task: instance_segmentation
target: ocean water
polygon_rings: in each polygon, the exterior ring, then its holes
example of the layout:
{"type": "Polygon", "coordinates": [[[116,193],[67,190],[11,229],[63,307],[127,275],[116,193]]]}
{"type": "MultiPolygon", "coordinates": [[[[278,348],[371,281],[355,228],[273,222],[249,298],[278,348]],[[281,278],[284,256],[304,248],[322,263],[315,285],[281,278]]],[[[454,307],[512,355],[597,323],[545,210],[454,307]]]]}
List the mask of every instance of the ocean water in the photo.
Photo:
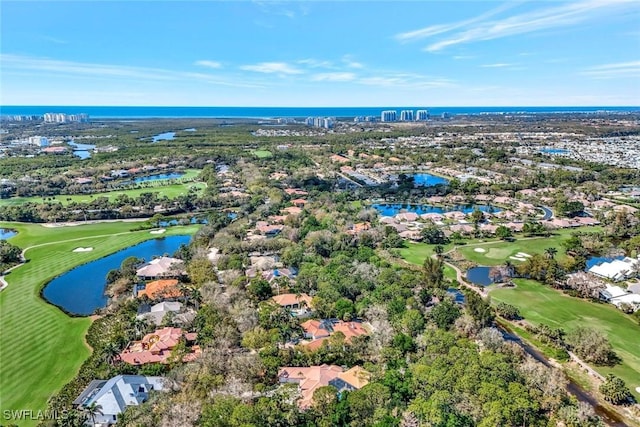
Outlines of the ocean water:
{"type": "Polygon", "coordinates": [[[427,109],[432,117],[440,117],[444,112],[450,115],[511,114],[571,113],[626,112],[640,112],[640,106],[606,106],[584,107],[580,106],[548,107],[509,106],[499,107],[426,107],[422,106],[400,107],[177,107],[167,106],[163,107],[125,106],[0,106],[0,115],[42,115],[48,112],[74,114],[86,113],[92,118],[119,118],[124,119],[151,118],[303,118],[314,116],[349,118],[360,116],[371,116],[380,117],[381,112],[385,110],[410,110],[427,109]]]}

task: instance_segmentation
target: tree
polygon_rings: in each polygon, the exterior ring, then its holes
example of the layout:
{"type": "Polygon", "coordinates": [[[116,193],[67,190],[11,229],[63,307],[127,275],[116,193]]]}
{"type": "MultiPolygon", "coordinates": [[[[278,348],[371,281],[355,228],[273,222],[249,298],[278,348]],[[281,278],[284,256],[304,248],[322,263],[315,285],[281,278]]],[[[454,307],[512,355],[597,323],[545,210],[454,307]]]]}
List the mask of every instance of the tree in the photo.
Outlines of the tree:
{"type": "Polygon", "coordinates": [[[627,402],[631,397],[631,393],[622,379],[619,378],[612,374],[608,374],[606,378],[604,383],[599,387],[599,391],[603,394],[605,400],[617,405],[627,402]]]}
{"type": "Polygon", "coordinates": [[[261,278],[254,278],[247,287],[247,290],[249,294],[254,301],[258,302],[266,300],[272,296],[273,292],[271,286],[268,281],[261,278]]]}
{"type": "Polygon", "coordinates": [[[589,363],[593,363],[602,365],[612,363],[616,358],[611,345],[605,336],[599,330],[582,326],[580,326],[567,334],[566,341],[577,355],[589,363]]]}
{"type": "Polygon", "coordinates": [[[421,230],[420,234],[424,241],[430,244],[444,244],[448,243],[448,240],[444,233],[442,229],[434,225],[428,225],[421,230]]]}
{"type": "Polygon", "coordinates": [[[493,322],[494,316],[489,300],[485,300],[475,292],[466,290],[465,294],[466,298],[466,308],[468,312],[478,323],[480,327],[484,327],[488,326],[493,322]]]}
{"type": "Polygon", "coordinates": [[[460,315],[460,310],[453,302],[448,299],[446,299],[438,304],[431,310],[430,315],[431,318],[439,328],[444,329],[448,329],[454,324],[456,320],[460,315]]]}
{"type": "Polygon", "coordinates": [[[433,288],[443,288],[444,284],[444,267],[442,259],[434,259],[429,257],[424,260],[423,267],[423,278],[426,286],[433,288]]]}
{"type": "Polygon", "coordinates": [[[199,287],[203,284],[209,281],[216,281],[217,278],[214,267],[210,260],[206,257],[203,256],[192,259],[187,266],[187,272],[189,279],[195,286],[199,287]]]}
{"type": "Polygon", "coordinates": [[[484,216],[483,212],[478,209],[476,209],[471,213],[470,217],[472,222],[476,225],[483,221],[484,220],[484,216]]]}
{"type": "Polygon", "coordinates": [[[557,249],[553,247],[548,247],[550,248],[546,248],[544,252],[546,257],[549,259],[554,259],[558,251],[557,249]]]}
{"type": "Polygon", "coordinates": [[[434,247],[434,253],[438,256],[436,257],[441,258],[444,252],[444,247],[441,245],[439,244],[434,247]]]}
{"type": "Polygon", "coordinates": [[[95,419],[97,415],[103,415],[102,408],[102,406],[98,404],[94,400],[90,405],[86,406],[84,410],[87,415],[91,418],[93,425],[97,424],[96,423],[95,419]]]}
{"type": "Polygon", "coordinates": [[[513,305],[502,302],[497,305],[496,310],[499,315],[504,318],[508,320],[515,320],[520,318],[519,309],[513,305]]]}
{"type": "Polygon", "coordinates": [[[511,239],[513,235],[511,229],[503,225],[499,225],[501,226],[498,226],[495,232],[496,236],[502,240],[506,240],[511,239]]]}

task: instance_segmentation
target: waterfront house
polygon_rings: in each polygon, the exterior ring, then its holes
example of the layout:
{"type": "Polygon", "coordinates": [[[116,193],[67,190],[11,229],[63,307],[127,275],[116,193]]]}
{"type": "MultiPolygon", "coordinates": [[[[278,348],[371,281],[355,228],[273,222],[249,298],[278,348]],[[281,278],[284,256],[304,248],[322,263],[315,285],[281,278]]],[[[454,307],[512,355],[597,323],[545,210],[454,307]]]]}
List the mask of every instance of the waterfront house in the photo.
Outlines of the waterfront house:
{"type": "Polygon", "coordinates": [[[137,290],[137,297],[141,298],[145,296],[152,300],[170,298],[177,298],[183,296],[183,293],[180,289],[178,280],[174,279],[162,279],[149,282],[141,289],[137,290]]]}
{"type": "Polygon", "coordinates": [[[143,266],[136,271],[137,277],[143,280],[150,280],[164,278],[178,278],[186,275],[186,271],[184,269],[184,261],[175,258],[167,257],[160,257],[153,260],[143,266]]]}

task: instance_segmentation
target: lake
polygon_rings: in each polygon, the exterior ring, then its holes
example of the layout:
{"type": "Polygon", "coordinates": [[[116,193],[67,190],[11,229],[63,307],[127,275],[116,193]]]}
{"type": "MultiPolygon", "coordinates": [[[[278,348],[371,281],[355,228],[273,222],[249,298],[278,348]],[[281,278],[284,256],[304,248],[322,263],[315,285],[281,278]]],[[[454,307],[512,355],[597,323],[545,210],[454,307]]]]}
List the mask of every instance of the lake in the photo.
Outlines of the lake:
{"type": "Polygon", "coordinates": [[[87,159],[91,157],[91,150],[95,149],[96,145],[86,144],[80,144],[70,140],[67,144],[73,147],[73,154],[81,159],[87,159]]]}
{"type": "MultiPolygon", "coordinates": [[[[108,272],[113,269],[119,268],[121,264],[126,258],[134,256],[149,261],[155,256],[161,256],[165,254],[171,255],[183,244],[189,244],[191,236],[181,235],[183,236],[171,236],[149,240],[107,256],[77,267],[59,276],[47,284],[41,293],[45,300],[71,314],[85,316],[93,314],[95,310],[106,306],[108,299],[104,293],[106,288],[106,277],[108,272]]],[[[80,255],[71,252],[69,256],[80,255]]]]}
{"type": "Polygon", "coordinates": [[[153,175],[140,177],[133,179],[134,184],[135,183],[149,182],[152,181],[163,180],[176,179],[181,178],[185,173],[176,172],[172,173],[155,174],[153,175]]]}
{"type": "Polygon", "coordinates": [[[417,174],[410,175],[414,177],[414,185],[423,187],[439,185],[445,185],[449,184],[449,180],[445,178],[438,176],[433,175],[426,173],[421,173],[417,174]]]}
{"type": "Polygon", "coordinates": [[[166,133],[161,133],[152,137],[152,142],[156,142],[166,140],[174,140],[175,138],[176,132],[164,132],[166,133]]]}
{"type": "Polygon", "coordinates": [[[395,204],[374,204],[370,205],[379,212],[383,216],[394,216],[402,211],[407,212],[413,212],[421,215],[427,213],[435,213],[442,214],[447,212],[458,211],[466,213],[470,213],[477,209],[483,212],[494,213],[500,212],[500,208],[495,207],[488,205],[478,205],[474,204],[470,205],[457,205],[443,206],[425,205],[395,204]]]}
{"type": "Polygon", "coordinates": [[[483,266],[477,266],[479,267],[474,267],[467,270],[466,276],[468,280],[472,283],[476,285],[484,286],[488,286],[492,284],[493,280],[489,276],[491,267],[483,266]]]}
{"type": "Polygon", "coordinates": [[[3,228],[0,228],[0,240],[6,240],[16,235],[17,233],[15,230],[3,228]]]}
{"type": "Polygon", "coordinates": [[[448,288],[447,290],[447,294],[452,297],[455,303],[460,304],[464,304],[465,302],[465,297],[463,293],[458,289],[454,288],[448,288]]]}
{"type": "Polygon", "coordinates": [[[547,154],[566,154],[570,152],[569,150],[556,148],[542,148],[544,149],[540,149],[540,152],[547,154]]]}

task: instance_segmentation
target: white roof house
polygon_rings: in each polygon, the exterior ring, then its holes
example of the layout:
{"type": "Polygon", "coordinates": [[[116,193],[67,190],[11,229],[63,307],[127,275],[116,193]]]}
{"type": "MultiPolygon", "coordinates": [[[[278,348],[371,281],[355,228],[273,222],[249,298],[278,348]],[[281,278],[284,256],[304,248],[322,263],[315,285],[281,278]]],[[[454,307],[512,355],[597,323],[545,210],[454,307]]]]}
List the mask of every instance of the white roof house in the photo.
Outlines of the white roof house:
{"type": "Polygon", "coordinates": [[[162,278],[177,277],[185,275],[186,273],[184,269],[184,261],[179,259],[168,257],[160,257],[155,259],[154,259],[143,266],[136,271],[137,276],[142,279],[149,279],[162,278]]]}
{"type": "MultiPolygon", "coordinates": [[[[161,377],[151,377],[136,375],[119,375],[108,380],[93,380],[73,403],[76,406],[83,408],[88,407],[95,402],[96,404],[101,406],[101,414],[95,414],[95,425],[108,426],[116,423],[118,415],[125,411],[127,406],[135,406],[139,405],[148,399],[150,391],[156,390],[161,391],[164,387],[164,379],[161,377]]],[[[88,423],[94,422],[89,420],[88,423]]]]}
{"type": "Polygon", "coordinates": [[[621,260],[614,260],[610,262],[606,262],[592,267],[587,271],[594,274],[611,280],[618,281],[626,279],[630,277],[634,264],[640,262],[639,260],[627,257],[621,260]]]}
{"type": "Polygon", "coordinates": [[[607,285],[605,289],[600,292],[601,296],[607,301],[611,301],[617,298],[627,295],[627,291],[623,289],[618,286],[613,286],[607,285]]]}
{"type": "Polygon", "coordinates": [[[624,303],[629,304],[633,309],[634,312],[640,309],[640,295],[631,293],[629,293],[622,296],[617,297],[611,300],[610,302],[619,308],[624,303]]]}

